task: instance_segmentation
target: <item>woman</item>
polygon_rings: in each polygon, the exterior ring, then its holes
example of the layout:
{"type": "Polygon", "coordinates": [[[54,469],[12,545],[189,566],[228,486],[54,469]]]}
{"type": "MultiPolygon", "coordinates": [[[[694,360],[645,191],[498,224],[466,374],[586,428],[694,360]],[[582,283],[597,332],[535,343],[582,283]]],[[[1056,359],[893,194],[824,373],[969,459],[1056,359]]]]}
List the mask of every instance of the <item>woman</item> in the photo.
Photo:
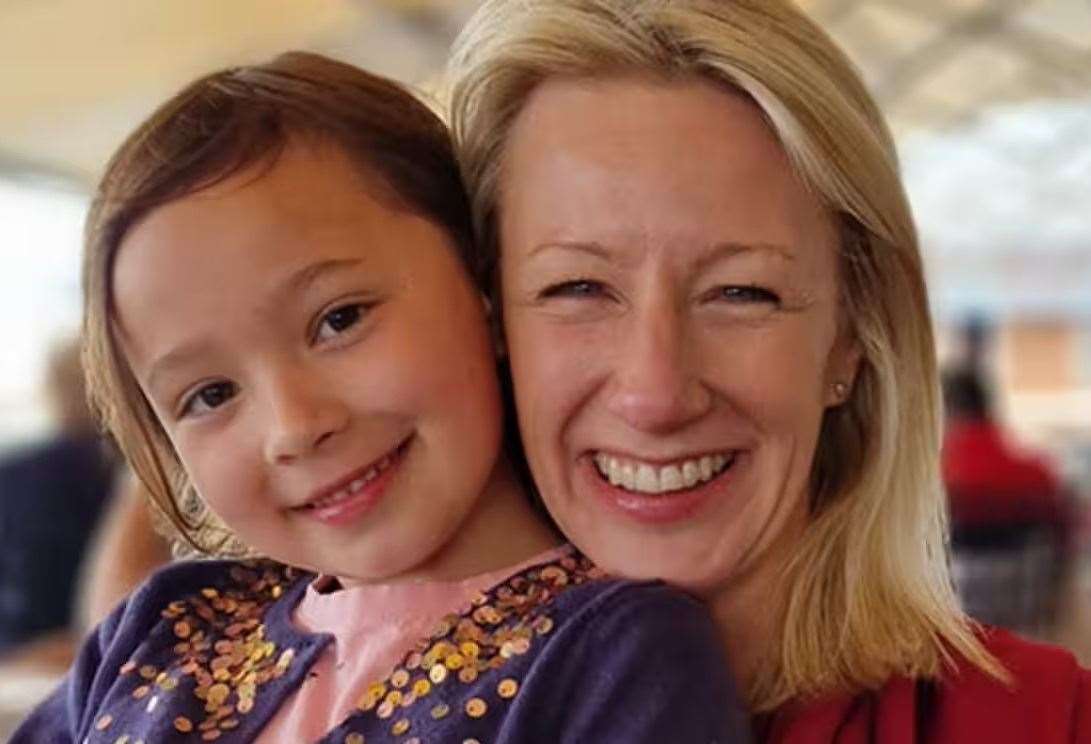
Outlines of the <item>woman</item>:
{"type": "Polygon", "coordinates": [[[452,59],[452,122],[483,246],[495,260],[498,302],[527,456],[544,501],[562,530],[601,566],[632,576],[659,576],[700,593],[717,615],[738,683],[748,696],[760,737],[769,742],[1071,742],[1091,738],[1091,678],[1067,654],[972,624],[959,610],[946,569],[944,499],[938,474],[939,409],[932,332],[917,240],[888,131],[852,66],[822,31],[785,1],[764,0],[487,0],[459,37],[452,59]]]}

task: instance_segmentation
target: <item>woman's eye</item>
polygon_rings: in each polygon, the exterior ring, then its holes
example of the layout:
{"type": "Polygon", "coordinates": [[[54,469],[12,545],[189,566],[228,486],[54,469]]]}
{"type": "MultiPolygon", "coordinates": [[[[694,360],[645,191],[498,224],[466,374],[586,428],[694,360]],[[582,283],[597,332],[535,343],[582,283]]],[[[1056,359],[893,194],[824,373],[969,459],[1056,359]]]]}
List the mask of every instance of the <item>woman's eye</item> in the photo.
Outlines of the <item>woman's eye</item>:
{"type": "Polygon", "coordinates": [[[182,416],[206,413],[223,405],[237,394],[237,388],[233,382],[218,382],[203,386],[187,399],[183,405],[182,416]]]}
{"type": "Polygon", "coordinates": [[[327,340],[344,332],[359,322],[364,312],[364,306],[359,302],[335,308],[324,315],[315,334],[315,341],[327,340]]]}
{"type": "Polygon", "coordinates": [[[560,297],[569,298],[587,298],[598,297],[606,294],[606,287],[598,281],[581,279],[563,282],[549,286],[540,292],[540,298],[545,299],[560,297]]]}
{"type": "Polygon", "coordinates": [[[711,290],[709,299],[742,304],[758,304],[765,303],[777,305],[781,302],[778,295],[771,291],[758,286],[750,285],[730,285],[718,287],[711,290]]]}

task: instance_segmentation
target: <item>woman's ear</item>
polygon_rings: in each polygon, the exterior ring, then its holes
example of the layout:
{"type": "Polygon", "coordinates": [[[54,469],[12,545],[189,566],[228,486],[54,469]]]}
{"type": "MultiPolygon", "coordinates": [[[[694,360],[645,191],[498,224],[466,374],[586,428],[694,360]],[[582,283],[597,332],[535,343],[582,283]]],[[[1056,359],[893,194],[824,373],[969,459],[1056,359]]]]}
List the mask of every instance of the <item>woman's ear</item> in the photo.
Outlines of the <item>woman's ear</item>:
{"type": "Polygon", "coordinates": [[[860,346],[854,335],[843,329],[831,350],[826,369],[824,389],[824,400],[826,407],[834,407],[845,403],[851,396],[862,357],[860,346]]]}

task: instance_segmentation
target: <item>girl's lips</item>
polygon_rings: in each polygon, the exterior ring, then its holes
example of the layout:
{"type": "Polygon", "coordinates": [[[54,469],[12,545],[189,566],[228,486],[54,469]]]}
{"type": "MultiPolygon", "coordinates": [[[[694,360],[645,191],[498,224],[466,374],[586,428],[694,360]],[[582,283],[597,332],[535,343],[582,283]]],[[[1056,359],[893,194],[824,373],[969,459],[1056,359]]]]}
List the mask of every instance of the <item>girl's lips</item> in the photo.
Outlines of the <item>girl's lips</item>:
{"type": "Polygon", "coordinates": [[[292,508],[292,512],[333,526],[339,526],[352,522],[361,515],[373,509],[381,500],[390,482],[400,468],[412,440],[408,439],[374,465],[335,493],[299,507],[292,508]]]}
{"type": "Polygon", "coordinates": [[[734,461],[720,473],[708,481],[687,489],[655,494],[641,493],[610,484],[601,474],[591,458],[582,458],[578,466],[577,477],[586,484],[592,493],[613,511],[640,523],[665,525],[690,519],[704,508],[714,495],[723,494],[738,477],[737,473],[745,458],[744,453],[736,453],[734,461]]]}

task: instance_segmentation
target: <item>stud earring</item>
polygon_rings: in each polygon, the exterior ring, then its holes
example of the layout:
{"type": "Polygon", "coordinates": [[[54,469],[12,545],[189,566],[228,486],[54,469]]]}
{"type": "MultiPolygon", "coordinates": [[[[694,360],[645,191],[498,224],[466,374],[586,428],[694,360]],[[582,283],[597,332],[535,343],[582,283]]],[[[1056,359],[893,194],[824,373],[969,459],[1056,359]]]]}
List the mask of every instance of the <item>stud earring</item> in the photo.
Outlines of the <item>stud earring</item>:
{"type": "Polygon", "coordinates": [[[840,382],[834,382],[832,386],[835,397],[840,401],[844,400],[847,396],[849,389],[847,383],[838,381],[840,382]]]}

